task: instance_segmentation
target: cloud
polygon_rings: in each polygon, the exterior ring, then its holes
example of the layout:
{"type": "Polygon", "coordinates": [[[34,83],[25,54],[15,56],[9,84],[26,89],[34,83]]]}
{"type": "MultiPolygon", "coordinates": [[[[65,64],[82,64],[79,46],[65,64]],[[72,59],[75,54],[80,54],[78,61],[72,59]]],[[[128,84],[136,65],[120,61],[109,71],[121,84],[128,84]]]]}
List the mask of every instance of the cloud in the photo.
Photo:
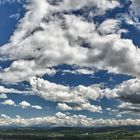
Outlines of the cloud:
{"type": "Polygon", "coordinates": [[[52,101],[56,101],[71,102],[79,103],[81,102],[85,102],[85,101],[82,97],[78,96],[70,90],[70,88],[66,86],[60,85],[54,84],[56,83],[51,83],[48,81],[43,79],[37,78],[31,78],[30,81],[30,85],[31,83],[32,90],[34,93],[34,94],[44,98],[44,99],[52,101]]]}
{"type": "MultiPolygon", "coordinates": [[[[109,99],[114,98],[121,101],[122,105],[118,106],[118,110],[129,111],[136,110],[140,103],[139,88],[140,83],[139,81],[140,71],[139,73],[140,65],[140,49],[134,45],[131,39],[127,39],[121,38],[121,34],[123,31],[121,19],[106,19],[100,23],[94,21],[94,16],[103,14],[108,10],[112,9],[120,5],[119,1],[99,0],[77,0],[73,1],[69,0],[58,1],[42,0],[41,1],[35,0],[30,0],[25,7],[26,12],[23,18],[19,22],[16,29],[10,39],[8,43],[0,47],[0,61],[4,62],[8,60],[12,62],[10,66],[0,69],[0,81],[7,83],[18,83],[23,81],[27,81],[31,85],[31,89],[26,91],[21,91],[11,88],[0,86],[0,91],[2,97],[7,98],[2,94],[11,93],[15,93],[31,95],[36,95],[41,97],[48,101],[58,102],[58,109],[65,111],[66,110],[74,110],[78,111],[85,110],[92,112],[102,112],[101,106],[92,105],[89,101],[99,101],[105,97],[109,99]],[[45,74],[52,75],[56,73],[55,66],[63,65],[64,64],[71,65],[72,67],[74,64],[77,68],[73,70],[73,73],[78,74],[94,74],[93,67],[97,70],[107,70],[108,72],[125,74],[134,76],[137,78],[126,81],[112,89],[104,88],[99,85],[94,85],[86,86],[80,85],[75,87],[71,87],[49,82],[49,81],[36,77],[41,77],[45,74]],[[86,16],[73,14],[73,12],[74,11],[81,9],[86,16]],[[91,11],[86,9],[94,9],[91,11]]],[[[76,115],[70,116],[59,112],[54,117],[49,117],[25,119],[21,119],[20,117],[14,118],[9,118],[8,116],[2,115],[2,119],[1,124],[11,124],[27,126],[37,124],[42,124],[65,125],[76,126],[80,125],[84,126],[99,125],[117,125],[121,124],[127,125],[133,123],[135,123],[133,119],[123,120],[107,119],[109,120],[94,120],[82,115],[76,115]]],[[[21,107],[23,108],[42,109],[42,107],[38,105],[32,105],[26,101],[23,101],[17,104],[10,99],[4,101],[3,104],[21,107]]],[[[138,0],[133,0],[132,7],[137,14],[138,12],[138,0]]],[[[139,124],[139,119],[135,121],[139,124]]]]}
{"type": "Polygon", "coordinates": [[[64,103],[58,103],[57,106],[58,109],[63,110],[72,110],[73,108],[68,105],[64,103]]]}
{"type": "Polygon", "coordinates": [[[75,72],[78,74],[82,74],[93,75],[95,71],[92,69],[93,70],[81,68],[79,70],[78,68],[75,72]]]}
{"type": "Polygon", "coordinates": [[[8,3],[12,4],[16,2],[17,3],[21,3],[25,1],[26,0],[0,0],[0,4],[3,4],[8,3]]]}
{"type": "Polygon", "coordinates": [[[136,78],[132,79],[131,79],[122,83],[114,88],[113,90],[112,88],[112,92],[114,92],[119,96],[117,97],[121,102],[119,106],[118,104],[118,112],[124,112],[124,111],[128,113],[126,114],[133,114],[140,113],[139,106],[140,108],[140,79],[136,78]]]}
{"type": "Polygon", "coordinates": [[[99,33],[103,35],[116,33],[120,30],[119,23],[120,25],[120,21],[115,19],[108,19],[106,20],[102,23],[100,25],[98,29],[99,33]]]}
{"type": "Polygon", "coordinates": [[[108,98],[111,98],[116,97],[116,94],[109,91],[111,90],[107,89],[102,89],[101,90],[100,85],[92,85],[87,87],[82,85],[80,85],[76,87],[71,88],[71,87],[58,84],[52,83],[46,80],[40,78],[32,77],[29,82],[35,95],[37,95],[44,98],[44,99],[52,101],[57,101],[71,103],[84,103],[88,101],[88,99],[95,100],[95,101],[98,100],[102,99],[104,96],[108,98]]]}
{"type": "Polygon", "coordinates": [[[42,107],[38,105],[32,105],[26,101],[23,101],[19,103],[19,106],[23,108],[23,109],[27,108],[31,108],[39,110],[43,109],[42,108],[42,107]]]}
{"type": "Polygon", "coordinates": [[[49,81],[39,78],[35,78],[35,77],[30,79],[30,83],[33,91],[35,95],[39,96],[45,99],[46,100],[57,102],[60,102],[57,107],[61,110],[86,110],[93,112],[101,112],[101,107],[99,106],[91,105],[89,101],[90,100],[98,101],[104,97],[109,98],[107,99],[114,98],[119,99],[123,102],[128,102],[136,104],[140,104],[139,98],[140,84],[140,80],[138,79],[133,79],[126,81],[119,85],[118,85],[113,89],[106,88],[102,89],[101,90],[100,85],[92,85],[87,87],[80,85],[76,87],[72,88],[66,86],[53,83],[50,83],[49,81]],[[69,105],[67,104],[72,104],[70,103],[74,103],[74,105],[69,105]]]}
{"type": "Polygon", "coordinates": [[[5,119],[10,119],[10,117],[4,114],[1,114],[1,117],[5,119]]]}
{"type": "Polygon", "coordinates": [[[54,69],[50,68],[44,68],[37,66],[36,67],[35,61],[31,60],[33,61],[24,60],[20,60],[18,61],[14,61],[11,65],[10,67],[4,69],[0,74],[0,79],[3,79],[4,82],[8,81],[10,83],[18,82],[23,81],[25,81],[29,79],[30,77],[35,76],[43,76],[44,74],[53,75],[57,72],[54,69]]]}
{"type": "MultiPolygon", "coordinates": [[[[139,98],[140,86],[140,81],[138,78],[132,79],[129,80],[124,82],[112,89],[106,88],[104,88],[99,85],[92,85],[85,87],[87,86],[80,85],[75,87],[71,87],[53,83],[43,79],[35,77],[29,78],[29,82],[31,86],[31,90],[29,91],[20,91],[19,93],[31,95],[36,95],[41,97],[48,101],[59,102],[60,102],[57,107],[61,110],[74,110],[78,111],[85,110],[92,112],[100,112],[102,111],[100,106],[97,106],[90,104],[90,100],[97,101],[99,101],[105,97],[109,99],[115,98],[121,100],[121,102],[128,102],[134,104],[131,106],[135,106],[135,104],[140,104],[139,98]]],[[[18,93],[18,91],[11,89],[2,90],[4,88],[0,88],[2,92],[0,93],[5,93],[9,92],[18,93]]],[[[34,108],[39,109],[39,107],[32,106],[30,105],[31,108],[34,108]]],[[[131,109],[127,110],[130,111],[130,110],[131,109]]]]}
{"type": "Polygon", "coordinates": [[[18,20],[20,16],[20,14],[18,13],[14,14],[13,14],[8,17],[11,18],[18,20]]]}
{"type": "Polygon", "coordinates": [[[112,126],[127,125],[140,125],[140,119],[120,119],[122,120],[116,119],[118,120],[114,119],[95,119],[89,118],[83,115],[67,115],[63,113],[59,112],[52,116],[41,117],[35,118],[31,118],[27,119],[19,117],[13,118],[10,117],[4,114],[1,115],[0,120],[0,126],[12,126],[10,125],[19,126],[24,126],[22,127],[31,126],[36,126],[34,125],[43,126],[69,126],[73,127],[75,126],[92,127],[96,125],[97,126],[112,126]]]}
{"type": "Polygon", "coordinates": [[[117,107],[121,110],[119,111],[128,111],[128,114],[135,114],[135,115],[140,113],[140,104],[135,104],[128,102],[123,102],[117,107]]]}
{"type": "MultiPolygon", "coordinates": [[[[117,113],[123,114],[124,110],[125,111],[130,114],[135,112],[139,113],[140,111],[139,109],[140,105],[140,79],[134,78],[136,79],[131,79],[122,83],[121,84],[116,86],[116,87],[112,89],[106,88],[101,90],[101,89],[97,87],[91,88],[92,86],[91,87],[87,87],[81,86],[75,87],[75,91],[77,88],[77,92],[76,90],[75,93],[79,92],[82,94],[78,94],[83,97],[83,99],[89,100],[87,99],[96,100],[104,98],[102,97],[107,97],[108,99],[113,98],[119,99],[122,102],[120,103],[122,104],[118,105],[118,109],[113,111],[110,107],[110,111],[113,112],[115,111],[117,113]],[[96,89],[98,89],[97,92],[95,92],[95,88],[96,89]],[[89,90],[90,89],[92,90],[89,90]]],[[[100,107],[92,105],[86,102],[84,103],[78,105],[80,106],[75,105],[71,105],[73,106],[64,103],[60,103],[58,104],[58,108],[61,110],[88,110],[92,112],[101,112],[100,107]]],[[[69,103],[68,101],[67,103],[69,103]]],[[[71,91],[72,93],[72,90],[71,91]]]]}
{"type": "Polygon", "coordinates": [[[10,39],[14,41],[14,45],[15,44],[19,42],[23,40],[22,39],[26,37],[27,34],[31,32],[35,27],[36,29],[36,25],[37,27],[39,23],[45,15],[45,13],[46,15],[48,10],[49,12],[48,2],[47,4],[46,0],[42,0],[39,2],[36,0],[30,0],[32,1],[28,1],[28,3],[25,7],[26,11],[27,11],[23,19],[20,20],[20,23],[17,29],[14,34],[10,39]],[[34,12],[35,10],[36,12],[34,12]],[[37,13],[37,16],[36,14],[37,13]]]}
{"type": "MultiPolygon", "coordinates": [[[[18,72],[18,75],[24,75],[24,69],[20,71],[12,71],[11,67],[17,63],[25,63],[28,67],[28,71],[26,71],[26,75],[22,77],[18,77],[14,81],[16,82],[24,80],[26,76],[42,75],[46,72],[47,74],[47,68],[55,66],[62,64],[66,64],[90,67],[93,66],[98,69],[105,69],[111,72],[118,73],[131,74],[129,75],[139,76],[139,70],[138,72],[140,61],[139,57],[140,49],[135,47],[131,40],[127,39],[121,39],[120,33],[114,33],[107,35],[99,35],[95,29],[96,25],[87,21],[81,17],[79,17],[72,15],[62,15],[63,19],[55,17],[46,23],[42,22],[39,26],[44,30],[37,31],[25,39],[22,39],[16,46],[16,40],[21,40],[14,36],[12,36],[16,39],[11,39],[11,43],[4,46],[0,48],[1,56],[4,56],[4,59],[7,55],[11,60],[16,60],[11,66],[3,71],[0,75],[0,79],[7,82],[11,82],[7,77],[2,75],[9,75],[9,73],[18,72]],[[30,70],[34,68],[35,72],[31,75],[30,70]],[[89,44],[88,47],[82,47],[85,43],[89,44]],[[30,58],[33,61],[29,61],[30,58]],[[128,67],[131,65],[133,67],[128,67]],[[8,69],[10,71],[5,71],[8,69]]],[[[119,28],[116,24],[112,24],[111,32],[115,32],[119,28]]],[[[104,34],[110,31],[103,31],[103,24],[111,24],[105,21],[108,23],[104,23],[99,26],[98,30],[104,32],[104,34]]]]}
{"type": "Polygon", "coordinates": [[[32,92],[36,95],[41,97],[48,101],[59,102],[60,102],[57,107],[61,110],[78,110],[76,111],[86,110],[92,112],[102,112],[102,110],[101,106],[97,106],[93,105],[90,104],[90,100],[98,101],[105,97],[109,99],[118,97],[118,95],[113,91],[109,89],[105,88],[106,89],[101,89],[100,85],[93,85],[86,87],[82,85],[80,85],[76,87],[71,88],[71,87],[58,84],[52,83],[46,80],[40,78],[32,77],[29,82],[32,88],[32,92]],[[74,106],[70,106],[65,103],[72,103],[76,104],[74,106]]]}
{"type": "Polygon", "coordinates": [[[132,8],[136,14],[136,15],[140,16],[139,13],[140,15],[140,1],[138,0],[132,0],[132,6],[131,4],[132,8]]]}
{"type": "Polygon", "coordinates": [[[58,103],[57,108],[61,110],[65,110],[63,111],[68,110],[73,110],[73,108],[64,103],[58,103]]]}
{"type": "Polygon", "coordinates": [[[87,0],[86,2],[83,0],[76,0],[72,2],[71,0],[54,1],[48,0],[49,3],[53,6],[54,6],[54,7],[53,11],[55,8],[55,10],[60,12],[61,11],[70,11],[74,10],[83,9],[85,7],[96,7],[98,9],[98,13],[100,13],[100,14],[105,12],[107,10],[112,9],[120,5],[118,0],[117,1],[113,1],[111,2],[108,0],[97,0],[99,1],[93,0],[87,0]]]}
{"type": "Polygon", "coordinates": [[[3,102],[0,103],[4,105],[16,106],[15,102],[13,100],[9,99],[8,99],[3,102]]]}
{"type": "Polygon", "coordinates": [[[69,0],[60,2],[60,4],[54,5],[49,3],[45,0],[39,2],[36,0],[30,2],[26,7],[27,11],[24,17],[20,22],[18,26],[10,40],[10,43],[5,45],[0,48],[0,55],[2,60],[9,59],[15,61],[11,66],[3,71],[0,76],[0,79],[7,82],[11,82],[13,80],[8,79],[7,75],[12,72],[17,74],[13,82],[17,82],[25,80],[26,77],[31,76],[30,69],[35,69],[34,75],[42,75],[46,72],[47,74],[47,68],[62,64],[68,64],[72,65],[74,64],[87,67],[94,66],[99,69],[106,69],[109,71],[113,72],[129,74],[137,76],[139,75],[138,68],[139,70],[139,49],[136,50],[131,40],[125,39],[121,39],[120,33],[116,33],[119,29],[118,21],[112,20],[111,19],[102,23],[98,28],[96,32],[97,25],[93,22],[89,22],[81,16],[78,16],[70,14],[64,14],[62,11],[63,8],[74,9],[78,7],[88,6],[92,5],[101,9],[108,9],[113,8],[118,5],[118,1],[111,2],[107,0],[102,0],[97,1],[93,0],[88,2],[76,0],[74,5],[69,0]],[[11,68],[14,63],[22,63],[22,61],[26,61],[23,63],[33,63],[28,66],[28,70],[25,76],[24,70],[14,72],[11,68]],[[106,34],[102,36],[98,34],[98,31],[106,32],[108,33],[103,26],[109,26],[111,31],[111,35],[106,35],[106,34]],[[54,16],[52,15],[59,9],[61,14],[54,16]],[[89,47],[87,48],[82,46],[86,43],[89,47]],[[133,65],[130,69],[129,65],[133,65]],[[40,71],[40,73],[36,72],[36,71],[40,71]],[[17,75],[23,75],[18,77],[17,75]],[[33,64],[35,66],[32,68],[33,64]]]}
{"type": "MultiPolygon", "coordinates": [[[[95,85],[87,86],[80,85],[76,87],[71,87],[58,84],[49,82],[49,81],[40,78],[34,77],[33,77],[29,79],[29,82],[31,86],[31,89],[28,91],[20,91],[13,89],[4,89],[4,86],[2,92],[3,93],[16,93],[30,95],[36,95],[41,97],[48,101],[59,102],[61,102],[58,106],[59,109],[64,110],[78,110],[76,111],[86,110],[92,112],[101,112],[102,110],[100,106],[91,105],[90,102],[90,100],[98,101],[105,97],[109,99],[118,97],[118,95],[113,91],[107,88],[101,88],[100,85],[95,85]],[[72,107],[65,104],[63,103],[73,103],[76,105],[72,107]]],[[[23,108],[32,107],[30,108],[42,109],[38,106],[34,105],[30,105],[28,102],[24,101],[18,104],[23,108]]]]}
{"type": "MultiPolygon", "coordinates": [[[[26,101],[23,101],[18,104],[14,103],[16,102],[11,99],[6,99],[8,100],[3,100],[5,101],[1,102],[1,104],[6,105],[17,107],[20,107],[24,109],[31,108],[39,110],[43,109],[42,108],[42,107],[38,105],[32,105],[26,101]]],[[[4,97],[4,99],[5,99],[5,98],[4,97]]]]}
{"type": "Polygon", "coordinates": [[[0,79],[7,82],[17,82],[25,80],[29,76],[41,76],[47,72],[47,68],[53,66],[64,64],[75,64],[80,66],[85,65],[86,67],[93,66],[99,69],[105,69],[111,72],[130,74],[136,76],[140,75],[138,70],[140,62],[139,56],[140,50],[135,47],[131,40],[127,39],[121,39],[120,27],[119,24],[121,21],[112,19],[108,19],[99,25],[96,23],[87,21],[86,19],[81,16],[78,16],[70,14],[65,14],[61,11],[66,10],[78,9],[85,6],[89,6],[93,5],[98,9],[106,10],[115,7],[119,5],[119,1],[115,1],[101,0],[97,1],[93,0],[86,1],[81,1],[77,0],[73,3],[69,0],[63,1],[57,4],[48,3],[50,1],[43,0],[39,2],[35,0],[34,1],[30,1],[26,7],[27,11],[23,19],[21,19],[19,24],[13,35],[11,36],[10,43],[5,45],[0,48],[0,55],[2,60],[9,59],[14,61],[9,68],[3,70],[0,75],[0,79]],[[28,72],[24,69],[20,71],[14,70],[11,67],[18,63],[17,67],[20,67],[20,63],[25,63],[25,67],[27,64],[28,66],[28,72]],[[56,11],[62,14],[54,16],[53,15],[56,11]],[[7,75],[11,74],[12,80],[8,79],[7,75]],[[30,72],[31,69],[35,69],[35,71],[32,75],[30,72]],[[86,43],[88,44],[88,48],[82,46],[86,43]],[[102,32],[103,35],[99,35],[97,31],[102,32]],[[12,73],[16,75],[14,80],[12,73]],[[131,65],[133,67],[128,67],[131,65]]]}
{"type": "Polygon", "coordinates": [[[70,111],[68,110],[78,111],[87,110],[91,112],[96,112],[101,113],[102,109],[100,106],[90,105],[92,104],[88,103],[81,104],[78,106],[79,105],[70,106],[65,103],[58,103],[57,108],[64,111],[70,111]]]}
{"type": "Polygon", "coordinates": [[[75,66],[74,65],[73,70],[62,70],[62,74],[70,73],[75,74],[77,74],[82,75],[80,74],[87,75],[92,75],[96,72],[95,68],[79,67],[75,66]]]}
{"type": "Polygon", "coordinates": [[[120,85],[115,88],[114,91],[119,95],[120,99],[127,102],[136,103],[140,104],[140,99],[139,101],[140,97],[139,99],[140,95],[140,79],[136,78],[137,79],[132,79],[124,82],[120,85]]]}
{"type": "Polygon", "coordinates": [[[0,93],[0,99],[7,99],[7,95],[2,93],[1,95],[0,93]]]}
{"type": "Polygon", "coordinates": [[[0,119],[0,124],[1,126],[5,125],[4,126],[8,125],[8,126],[12,125],[21,126],[36,126],[34,125],[45,126],[49,125],[58,126],[90,126],[94,124],[93,120],[90,118],[85,117],[87,116],[82,115],[78,115],[68,116],[60,112],[57,113],[53,116],[41,117],[37,118],[33,118],[25,119],[20,117],[16,118],[10,118],[10,117],[6,115],[2,115],[2,117],[0,119]]]}
{"type": "Polygon", "coordinates": [[[0,94],[7,93],[11,93],[24,94],[29,94],[27,95],[32,94],[30,91],[26,90],[25,91],[19,90],[12,88],[7,88],[3,86],[0,86],[0,94]]]}
{"type": "Polygon", "coordinates": [[[42,109],[42,107],[38,105],[32,105],[31,107],[35,109],[40,110],[42,109]]]}
{"type": "Polygon", "coordinates": [[[19,103],[19,107],[20,106],[23,108],[27,108],[31,106],[30,103],[26,102],[27,101],[23,101],[19,103]]]}
{"type": "Polygon", "coordinates": [[[6,88],[4,86],[0,86],[0,93],[4,93],[15,92],[15,89],[14,89],[10,88],[12,89],[6,88]]]}

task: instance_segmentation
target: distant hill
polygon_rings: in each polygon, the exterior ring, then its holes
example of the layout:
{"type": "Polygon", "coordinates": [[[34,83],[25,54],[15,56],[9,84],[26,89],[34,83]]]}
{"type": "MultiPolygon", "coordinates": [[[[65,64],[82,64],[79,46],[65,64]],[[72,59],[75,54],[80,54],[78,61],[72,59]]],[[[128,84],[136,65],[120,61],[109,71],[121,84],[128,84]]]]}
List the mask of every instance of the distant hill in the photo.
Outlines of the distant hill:
{"type": "Polygon", "coordinates": [[[114,139],[121,140],[140,140],[140,126],[120,126],[118,127],[94,127],[90,128],[82,127],[56,127],[52,128],[48,127],[31,127],[21,128],[23,127],[17,128],[0,128],[0,139],[9,140],[51,140],[102,140],[100,139],[109,140],[116,140],[114,139]]]}

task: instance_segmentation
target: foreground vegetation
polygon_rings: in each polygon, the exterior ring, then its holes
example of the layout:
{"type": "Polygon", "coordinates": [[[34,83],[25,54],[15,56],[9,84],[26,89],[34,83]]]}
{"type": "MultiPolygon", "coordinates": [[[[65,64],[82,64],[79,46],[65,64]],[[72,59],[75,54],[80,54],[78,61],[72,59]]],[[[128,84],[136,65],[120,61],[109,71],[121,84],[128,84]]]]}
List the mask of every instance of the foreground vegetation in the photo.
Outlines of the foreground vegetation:
{"type": "Polygon", "coordinates": [[[34,128],[22,129],[1,129],[0,132],[0,140],[102,140],[100,139],[109,140],[140,140],[140,130],[138,127],[137,129],[134,127],[126,128],[120,127],[122,128],[115,128],[106,127],[102,128],[54,128],[48,129],[44,128],[37,129],[39,128],[32,129],[34,128]]]}

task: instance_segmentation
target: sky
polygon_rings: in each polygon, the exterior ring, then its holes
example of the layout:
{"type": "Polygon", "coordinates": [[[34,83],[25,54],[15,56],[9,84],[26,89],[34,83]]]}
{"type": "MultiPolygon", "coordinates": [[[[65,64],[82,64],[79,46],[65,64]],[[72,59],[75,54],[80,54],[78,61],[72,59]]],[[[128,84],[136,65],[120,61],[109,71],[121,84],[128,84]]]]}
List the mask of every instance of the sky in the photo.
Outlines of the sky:
{"type": "Polygon", "coordinates": [[[140,125],[140,38],[140,0],[49,0],[0,0],[0,127],[30,127],[34,126],[43,127],[58,127],[62,126],[69,127],[75,127],[79,126],[84,127],[133,125],[140,125]]]}

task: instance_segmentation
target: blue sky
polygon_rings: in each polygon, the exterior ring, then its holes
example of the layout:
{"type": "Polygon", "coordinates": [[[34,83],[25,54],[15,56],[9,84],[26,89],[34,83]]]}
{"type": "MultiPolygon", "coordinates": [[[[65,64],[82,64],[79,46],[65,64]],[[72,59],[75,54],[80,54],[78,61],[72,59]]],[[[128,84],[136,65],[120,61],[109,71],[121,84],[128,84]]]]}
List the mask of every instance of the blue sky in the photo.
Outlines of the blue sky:
{"type": "Polygon", "coordinates": [[[85,0],[77,0],[73,2],[70,0],[59,1],[55,0],[42,1],[32,0],[23,1],[13,0],[0,1],[0,89],[0,126],[32,126],[36,125],[43,126],[76,126],[121,125],[130,125],[137,121],[136,125],[140,124],[139,116],[140,114],[140,81],[139,77],[140,59],[140,42],[139,37],[140,33],[139,2],[138,0],[101,0],[97,1],[93,0],[89,0],[85,2],[85,0]]]}

